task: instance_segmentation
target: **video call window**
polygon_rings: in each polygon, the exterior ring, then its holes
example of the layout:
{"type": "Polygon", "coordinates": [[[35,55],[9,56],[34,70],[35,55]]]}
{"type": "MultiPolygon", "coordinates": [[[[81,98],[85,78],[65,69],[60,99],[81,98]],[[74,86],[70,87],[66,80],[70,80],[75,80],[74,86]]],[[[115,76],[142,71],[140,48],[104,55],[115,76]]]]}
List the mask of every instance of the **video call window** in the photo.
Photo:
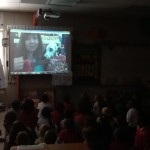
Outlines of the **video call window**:
{"type": "Polygon", "coordinates": [[[71,70],[71,31],[65,31],[59,30],[61,31],[49,30],[34,30],[14,29],[10,29],[10,57],[9,55],[10,61],[10,74],[50,74],[65,73],[69,73],[71,70]]]}

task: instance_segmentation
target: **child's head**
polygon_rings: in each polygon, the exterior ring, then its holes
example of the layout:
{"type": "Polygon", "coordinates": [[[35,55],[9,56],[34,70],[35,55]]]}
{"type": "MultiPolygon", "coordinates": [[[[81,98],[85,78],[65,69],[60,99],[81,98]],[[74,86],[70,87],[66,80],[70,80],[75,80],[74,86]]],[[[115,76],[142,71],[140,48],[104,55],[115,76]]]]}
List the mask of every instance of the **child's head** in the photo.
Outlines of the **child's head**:
{"type": "Polygon", "coordinates": [[[29,113],[34,110],[34,103],[32,99],[30,98],[26,98],[23,102],[21,107],[22,109],[25,113],[29,113]]]}
{"type": "Polygon", "coordinates": [[[73,119],[69,119],[67,118],[64,123],[66,129],[67,129],[71,130],[75,128],[75,123],[73,119]]]}
{"type": "Polygon", "coordinates": [[[47,124],[42,124],[39,129],[39,133],[41,137],[45,137],[44,136],[47,130],[48,131],[50,128],[51,127],[47,124]]]}
{"type": "Polygon", "coordinates": [[[87,144],[87,146],[88,146],[90,150],[93,149],[93,150],[97,150],[101,149],[102,145],[102,142],[101,131],[99,127],[94,126],[90,127],[90,126],[88,127],[84,127],[82,130],[83,139],[85,144],[87,144]]]}
{"type": "Polygon", "coordinates": [[[41,115],[45,118],[49,118],[47,119],[51,118],[51,112],[52,112],[50,107],[45,106],[42,110],[41,115]]]}
{"type": "Polygon", "coordinates": [[[29,134],[25,131],[20,131],[17,135],[16,140],[16,144],[19,145],[26,145],[30,144],[30,140],[28,139],[30,139],[29,134]]]}
{"type": "Polygon", "coordinates": [[[57,136],[55,132],[50,130],[46,131],[46,132],[44,136],[44,140],[46,144],[55,144],[55,142],[57,138],[57,136]]]}
{"type": "Polygon", "coordinates": [[[16,99],[12,101],[11,105],[13,109],[18,110],[20,109],[20,101],[16,99]]]}
{"type": "Polygon", "coordinates": [[[47,94],[43,94],[41,97],[41,101],[44,102],[48,102],[49,100],[49,98],[47,94]]]}
{"type": "Polygon", "coordinates": [[[111,117],[112,113],[110,108],[108,107],[103,107],[102,110],[102,115],[105,117],[111,117]]]}

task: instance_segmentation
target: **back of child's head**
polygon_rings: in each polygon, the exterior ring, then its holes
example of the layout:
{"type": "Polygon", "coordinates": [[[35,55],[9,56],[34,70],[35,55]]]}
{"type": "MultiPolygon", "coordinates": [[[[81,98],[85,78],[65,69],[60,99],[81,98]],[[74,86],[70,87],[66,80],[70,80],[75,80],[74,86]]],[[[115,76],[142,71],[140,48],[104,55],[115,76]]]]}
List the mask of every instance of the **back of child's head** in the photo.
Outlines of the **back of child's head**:
{"type": "Polygon", "coordinates": [[[43,108],[41,114],[44,118],[50,118],[51,116],[51,112],[52,112],[50,108],[51,107],[47,107],[47,106],[43,108]]]}
{"type": "Polygon", "coordinates": [[[68,118],[67,118],[64,123],[65,128],[70,130],[75,129],[75,123],[74,119],[68,118]]]}
{"type": "Polygon", "coordinates": [[[84,127],[82,131],[83,138],[85,143],[87,144],[90,149],[91,150],[98,150],[102,148],[102,142],[101,131],[99,127],[98,126],[94,126],[90,127],[90,126],[88,127],[84,127]]]}
{"type": "Polygon", "coordinates": [[[64,106],[62,102],[58,102],[56,105],[56,109],[59,113],[63,113],[64,111],[64,106]]]}
{"type": "Polygon", "coordinates": [[[103,107],[102,110],[102,115],[105,117],[110,117],[112,114],[111,109],[108,107],[103,107]]]}
{"type": "Polygon", "coordinates": [[[18,120],[17,120],[15,121],[14,121],[11,128],[10,133],[11,134],[14,136],[15,136],[19,133],[18,132],[25,130],[26,128],[22,122],[18,120]]]}
{"type": "Polygon", "coordinates": [[[25,131],[20,131],[17,135],[16,140],[16,144],[19,145],[29,145],[30,144],[30,140],[28,139],[30,139],[29,134],[25,131]]]}
{"type": "Polygon", "coordinates": [[[50,128],[51,127],[47,124],[42,124],[39,129],[39,133],[41,137],[45,137],[44,136],[47,130],[48,131],[50,128]]]}
{"type": "Polygon", "coordinates": [[[67,118],[73,118],[74,111],[70,109],[66,110],[64,113],[64,117],[67,118]]]}
{"type": "Polygon", "coordinates": [[[23,102],[21,107],[22,109],[25,113],[29,113],[34,110],[34,103],[32,99],[30,98],[26,98],[23,102]]]}
{"type": "Polygon", "coordinates": [[[67,103],[70,103],[71,101],[71,96],[69,94],[65,94],[63,97],[63,101],[67,103]]]}
{"type": "Polygon", "coordinates": [[[20,109],[20,101],[16,99],[12,101],[11,106],[12,108],[16,110],[20,109]]]}
{"type": "Polygon", "coordinates": [[[44,136],[44,140],[46,144],[55,144],[56,138],[57,140],[57,136],[55,132],[55,131],[48,130],[48,132],[47,130],[44,136]]]}
{"type": "Polygon", "coordinates": [[[49,100],[49,98],[47,94],[43,94],[41,97],[41,101],[44,102],[48,102],[49,100]]]}

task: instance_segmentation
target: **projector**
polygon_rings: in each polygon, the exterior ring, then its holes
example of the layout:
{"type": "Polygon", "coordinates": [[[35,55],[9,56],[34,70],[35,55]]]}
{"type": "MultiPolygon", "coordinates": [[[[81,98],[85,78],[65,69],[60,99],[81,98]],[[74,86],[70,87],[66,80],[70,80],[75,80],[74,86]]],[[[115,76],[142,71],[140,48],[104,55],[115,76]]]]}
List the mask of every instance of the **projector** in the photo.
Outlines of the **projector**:
{"type": "Polygon", "coordinates": [[[60,17],[60,13],[52,11],[51,9],[40,9],[42,8],[38,9],[37,14],[36,12],[36,16],[37,20],[41,15],[45,20],[48,20],[52,18],[59,18],[60,17]]]}
{"type": "Polygon", "coordinates": [[[61,15],[57,12],[45,12],[43,16],[45,20],[48,20],[52,18],[59,18],[60,16],[61,15]]]}

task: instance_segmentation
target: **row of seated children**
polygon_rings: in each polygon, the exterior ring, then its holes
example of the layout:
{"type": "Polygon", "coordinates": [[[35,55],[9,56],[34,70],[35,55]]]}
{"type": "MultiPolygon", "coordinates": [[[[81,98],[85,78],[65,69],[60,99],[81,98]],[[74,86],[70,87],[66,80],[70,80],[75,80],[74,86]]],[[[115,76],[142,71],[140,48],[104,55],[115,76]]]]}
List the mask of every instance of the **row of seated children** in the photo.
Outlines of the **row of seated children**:
{"type": "Polygon", "coordinates": [[[20,110],[12,110],[15,111],[20,111],[16,113],[17,115],[10,121],[5,114],[5,119],[4,123],[6,130],[7,134],[5,150],[9,150],[13,146],[18,145],[17,138],[19,133],[23,131],[27,132],[29,136],[30,142],[26,144],[54,143],[58,144],[65,143],[74,143],[83,142],[88,145],[91,150],[95,150],[99,149],[104,150],[128,150],[134,148],[135,150],[139,150],[139,147],[144,150],[148,150],[149,146],[146,138],[145,141],[145,134],[146,137],[150,136],[149,127],[150,123],[146,120],[142,120],[146,118],[139,110],[139,114],[142,114],[140,118],[141,122],[138,121],[136,125],[130,126],[126,120],[126,115],[129,110],[125,109],[125,105],[124,101],[117,101],[117,103],[113,103],[110,100],[100,97],[98,107],[99,110],[95,111],[95,104],[93,110],[93,104],[91,100],[87,94],[83,94],[75,109],[70,102],[70,100],[67,96],[67,100],[63,103],[59,103],[53,110],[47,101],[48,101],[48,97],[44,95],[38,107],[39,111],[37,111],[34,107],[33,101],[30,99],[26,99],[22,105],[20,110]],[[141,135],[144,137],[144,146],[142,139],[140,137],[141,133],[138,126],[140,122],[140,130],[142,126],[144,134],[141,135]],[[16,125],[16,122],[22,126],[20,127],[16,125]],[[119,103],[123,104],[118,106],[119,103]],[[46,133],[50,133],[47,135],[46,133]]]}
{"type": "MultiPolygon", "coordinates": [[[[13,101],[12,106],[6,113],[5,116],[4,122],[4,126],[6,130],[6,136],[5,149],[8,150],[13,146],[17,144],[16,142],[16,138],[17,134],[21,131],[25,131],[29,133],[27,134],[30,134],[30,144],[37,144],[38,142],[39,132],[41,128],[44,124],[47,124],[49,127],[49,129],[52,133],[52,131],[58,136],[59,127],[56,124],[51,117],[51,106],[50,108],[47,102],[47,100],[48,100],[46,95],[45,94],[42,98],[43,101],[42,101],[39,103],[40,109],[38,110],[34,108],[34,104],[32,100],[28,98],[24,100],[20,107],[20,102],[17,100],[13,101]]],[[[71,120],[67,120],[63,125],[64,126],[70,130],[72,130],[74,127],[74,122],[70,119],[71,120]]],[[[64,141],[69,139],[70,141],[71,142],[75,142],[80,140],[76,139],[78,140],[75,139],[75,137],[72,137],[72,139],[70,138],[63,140],[64,143],[64,141]],[[72,140],[77,140],[75,141],[72,140]]],[[[69,135],[64,132],[65,128],[63,131],[59,132],[60,137],[65,134],[67,135],[69,135]]],[[[62,142],[61,138],[58,138],[57,143],[61,143],[62,142]]],[[[77,136],[76,135],[76,131],[75,134],[72,136],[77,136]]],[[[71,131],[70,134],[72,134],[71,131]]]]}

